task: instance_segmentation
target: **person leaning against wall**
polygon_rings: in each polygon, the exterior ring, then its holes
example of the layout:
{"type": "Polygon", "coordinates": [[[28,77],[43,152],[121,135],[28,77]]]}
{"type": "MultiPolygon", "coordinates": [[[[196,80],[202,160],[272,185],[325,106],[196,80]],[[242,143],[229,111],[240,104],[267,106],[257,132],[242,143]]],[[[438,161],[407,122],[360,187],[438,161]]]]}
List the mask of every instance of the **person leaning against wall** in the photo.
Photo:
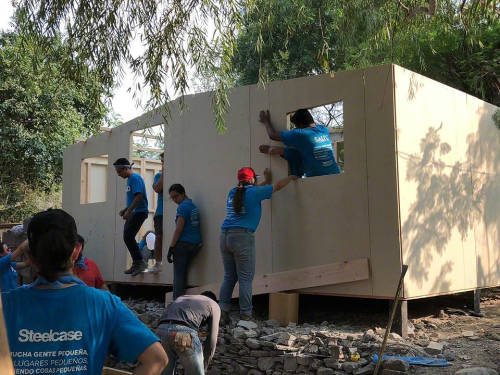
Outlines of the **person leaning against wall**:
{"type": "Polygon", "coordinates": [[[270,199],[273,193],[280,190],[299,177],[291,175],[271,185],[271,173],[269,169],[264,170],[265,181],[258,186],[255,185],[257,176],[252,168],[244,167],[237,172],[238,186],[231,189],[227,197],[226,216],[221,228],[220,245],[224,270],[224,278],[221,287],[219,304],[222,311],[221,321],[226,324],[230,307],[230,302],[235,284],[239,281],[239,297],[240,317],[244,320],[252,320],[252,284],[255,272],[255,246],[254,233],[258,226],[261,216],[261,200],[270,199]]]}
{"type": "Polygon", "coordinates": [[[160,153],[160,158],[162,166],[162,171],[157,173],[154,177],[153,185],[153,189],[158,195],[157,206],[153,220],[154,222],[155,237],[154,250],[155,263],[153,267],[148,272],[156,273],[161,272],[162,268],[163,226],[163,188],[164,166],[164,153],[160,153]]]}
{"type": "Polygon", "coordinates": [[[168,262],[174,264],[173,288],[173,296],[174,300],[178,297],[185,294],[187,278],[188,268],[191,262],[201,248],[200,217],[198,209],[191,199],[187,197],[184,187],[180,184],[173,184],[169,189],[169,195],[173,202],[178,205],[175,220],[176,228],[172,237],[167,257],[168,262]]]}
{"type": "Polygon", "coordinates": [[[122,361],[129,362],[139,361],[139,366],[135,369],[134,374],[159,375],[168,363],[168,358],[157,337],[115,296],[108,292],[88,287],[73,274],[74,264],[81,250],[81,246],[78,242],[76,225],[72,216],[59,208],[36,213],[28,227],[29,250],[25,250],[39,275],[34,283],[1,294],[4,310],[8,341],[12,353],[18,353],[26,360],[14,360],[15,373],[38,374],[67,374],[92,375],[100,374],[109,351],[122,361]]]}
{"type": "Polygon", "coordinates": [[[142,257],[137,243],[135,237],[139,231],[142,225],[148,216],[148,203],[145,185],[142,177],[138,174],[133,172],[132,165],[126,158],[119,158],[113,164],[118,175],[124,179],[127,179],[126,195],[127,201],[127,207],[121,210],[119,214],[125,221],[123,232],[123,238],[132,258],[133,262],[132,266],[123,272],[126,274],[131,274],[131,276],[136,276],[147,268],[147,266],[142,257]]]}

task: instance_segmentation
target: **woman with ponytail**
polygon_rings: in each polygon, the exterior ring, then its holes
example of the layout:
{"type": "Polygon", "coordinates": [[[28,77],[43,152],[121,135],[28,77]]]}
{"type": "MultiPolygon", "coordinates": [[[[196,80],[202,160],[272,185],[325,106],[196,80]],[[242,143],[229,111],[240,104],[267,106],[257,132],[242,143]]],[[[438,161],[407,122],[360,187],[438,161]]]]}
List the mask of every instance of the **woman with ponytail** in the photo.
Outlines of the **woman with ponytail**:
{"type": "Polygon", "coordinates": [[[221,320],[226,322],[230,308],[230,301],[235,284],[239,281],[239,302],[241,319],[248,320],[252,319],[252,286],[255,270],[255,248],[254,233],[258,226],[261,216],[261,200],[270,199],[273,193],[282,189],[291,181],[297,179],[297,176],[289,176],[271,185],[271,172],[267,168],[264,172],[265,181],[256,187],[256,175],[253,169],[245,166],[238,171],[238,185],[229,192],[227,199],[226,217],[222,225],[220,240],[220,245],[224,269],[224,279],[221,286],[219,303],[222,311],[221,320]]]}
{"type": "Polygon", "coordinates": [[[2,294],[2,302],[4,309],[10,353],[19,353],[30,360],[14,360],[15,373],[39,373],[87,375],[101,374],[106,357],[109,351],[123,361],[130,362],[139,361],[139,365],[133,374],[152,374],[159,375],[167,363],[168,359],[157,337],[115,296],[108,292],[87,287],[82,281],[73,275],[74,262],[78,259],[82,246],[78,241],[75,221],[69,214],[61,209],[43,211],[35,215],[28,226],[28,248],[26,252],[39,275],[35,282],[2,294]]]}

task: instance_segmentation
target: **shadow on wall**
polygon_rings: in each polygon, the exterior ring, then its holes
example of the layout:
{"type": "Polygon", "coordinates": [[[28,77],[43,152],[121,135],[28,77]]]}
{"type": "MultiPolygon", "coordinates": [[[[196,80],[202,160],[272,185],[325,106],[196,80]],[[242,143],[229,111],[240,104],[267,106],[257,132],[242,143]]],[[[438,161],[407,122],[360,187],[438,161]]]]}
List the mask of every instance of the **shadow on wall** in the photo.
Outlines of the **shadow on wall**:
{"type": "MultiPolygon", "coordinates": [[[[463,163],[458,162],[453,165],[447,165],[441,160],[443,156],[451,152],[451,145],[441,141],[440,133],[441,127],[429,127],[426,135],[420,142],[420,153],[411,155],[400,153],[400,156],[408,160],[406,180],[417,184],[416,198],[410,209],[407,220],[402,224],[402,231],[406,234],[407,242],[408,265],[412,271],[410,277],[420,288],[431,276],[428,271],[437,260],[435,255],[442,255],[455,229],[459,233],[463,242],[469,236],[475,236],[478,259],[478,270],[477,279],[478,285],[486,285],[498,279],[500,271],[500,258],[498,245],[500,244],[500,224],[499,220],[500,206],[500,188],[498,179],[499,151],[498,137],[492,136],[491,129],[494,125],[490,116],[482,106],[480,124],[477,132],[468,135],[467,161],[463,163]],[[477,240],[481,235],[481,245],[477,240]],[[488,270],[484,269],[483,265],[488,265],[488,270]],[[493,173],[478,172],[487,170],[493,173]]],[[[440,271],[432,285],[431,294],[450,290],[451,284],[450,276],[454,265],[451,260],[441,265],[440,271]]],[[[456,248],[457,256],[463,257],[461,251],[476,251],[473,246],[456,248]]]]}

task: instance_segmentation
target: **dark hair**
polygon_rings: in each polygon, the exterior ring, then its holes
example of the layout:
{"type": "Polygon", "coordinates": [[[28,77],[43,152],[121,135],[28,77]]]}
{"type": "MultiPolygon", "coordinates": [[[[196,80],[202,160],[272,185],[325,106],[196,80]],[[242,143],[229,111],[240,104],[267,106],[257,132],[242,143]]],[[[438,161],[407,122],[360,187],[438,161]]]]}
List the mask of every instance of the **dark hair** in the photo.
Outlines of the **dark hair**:
{"type": "Polygon", "coordinates": [[[308,110],[306,109],[299,109],[291,116],[290,121],[293,123],[297,126],[300,127],[300,125],[307,126],[314,122],[314,120],[312,116],[308,110]]]}
{"type": "Polygon", "coordinates": [[[163,152],[159,155],[161,157],[159,158],[164,158],[164,152],[163,152]]]}
{"type": "Polygon", "coordinates": [[[131,168],[134,163],[131,164],[128,160],[129,159],[123,158],[118,158],[113,164],[113,166],[121,168],[131,168]]]}
{"type": "Polygon", "coordinates": [[[85,241],[83,237],[79,234],[77,234],[77,243],[81,244],[82,246],[82,251],[83,251],[85,243],[85,241]]]}
{"type": "Polygon", "coordinates": [[[70,260],[71,255],[78,240],[76,224],[72,216],[60,209],[49,209],[49,210],[36,213],[28,226],[28,236],[30,253],[39,269],[39,274],[51,282],[55,281],[58,273],[65,272],[71,267],[70,260]]]}
{"type": "Polygon", "coordinates": [[[211,291],[204,291],[204,292],[200,294],[204,296],[205,296],[211,299],[216,302],[218,302],[217,299],[216,294],[211,291]]]}
{"type": "Polygon", "coordinates": [[[244,200],[245,192],[246,191],[245,186],[250,185],[251,183],[247,181],[240,181],[238,185],[237,189],[233,197],[233,208],[235,212],[239,214],[242,212],[244,200]]]}
{"type": "Polygon", "coordinates": [[[169,189],[169,193],[173,191],[174,191],[180,194],[184,194],[185,196],[185,191],[184,187],[180,184],[172,184],[169,189]]]}
{"type": "Polygon", "coordinates": [[[4,247],[5,243],[2,241],[0,241],[0,254],[2,254],[6,251],[4,251],[4,247]]]}

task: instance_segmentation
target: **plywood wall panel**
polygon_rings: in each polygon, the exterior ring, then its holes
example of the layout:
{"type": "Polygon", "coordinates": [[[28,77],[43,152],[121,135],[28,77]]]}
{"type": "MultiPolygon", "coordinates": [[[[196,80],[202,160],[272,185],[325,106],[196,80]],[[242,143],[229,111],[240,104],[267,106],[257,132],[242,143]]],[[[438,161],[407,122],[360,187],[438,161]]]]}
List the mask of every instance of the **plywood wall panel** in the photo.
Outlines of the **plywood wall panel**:
{"type": "MultiPolygon", "coordinates": [[[[261,153],[258,148],[260,144],[274,144],[278,145],[279,143],[270,140],[263,124],[259,122],[259,111],[269,109],[269,103],[268,99],[269,91],[258,85],[249,86],[249,94],[248,111],[250,138],[250,164],[255,171],[262,176],[259,182],[264,181],[263,170],[269,167],[272,171],[274,182],[278,180],[287,167],[286,163],[282,160],[277,161],[282,163],[280,167],[271,164],[272,160],[281,159],[261,153]]],[[[266,200],[261,203],[262,211],[262,215],[259,227],[255,234],[256,260],[256,268],[261,273],[272,273],[273,267],[272,229],[271,200],[266,200]]]]}
{"type": "Polygon", "coordinates": [[[367,174],[370,227],[370,258],[372,273],[372,280],[373,296],[393,296],[396,289],[401,271],[401,250],[399,238],[399,227],[397,189],[395,129],[394,108],[394,89],[393,70],[392,66],[384,66],[365,70],[364,74],[366,139],[367,174]]]}

